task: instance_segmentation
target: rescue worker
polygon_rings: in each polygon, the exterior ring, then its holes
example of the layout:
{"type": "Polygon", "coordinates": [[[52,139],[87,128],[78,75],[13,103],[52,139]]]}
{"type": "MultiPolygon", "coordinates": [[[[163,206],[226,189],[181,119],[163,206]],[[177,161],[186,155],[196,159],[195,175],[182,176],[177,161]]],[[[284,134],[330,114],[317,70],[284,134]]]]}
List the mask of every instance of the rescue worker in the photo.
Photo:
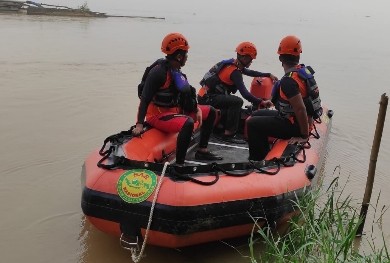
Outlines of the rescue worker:
{"type": "Polygon", "coordinates": [[[216,111],[213,107],[204,105],[197,105],[195,89],[188,83],[186,75],[181,72],[181,68],[186,64],[188,53],[190,47],[186,38],[181,33],[170,33],[164,37],[161,47],[161,51],[166,54],[165,59],[158,59],[144,74],[145,80],[140,84],[139,88],[140,102],[138,110],[136,127],[133,130],[133,135],[137,136],[140,135],[144,127],[145,117],[148,124],[164,132],[171,133],[179,132],[177,139],[176,160],[176,165],[184,165],[186,153],[190,143],[194,127],[194,121],[199,122],[201,131],[200,140],[195,158],[199,160],[221,160],[223,158],[207,150],[208,143],[213,127],[216,116],[216,111]]]}
{"type": "Polygon", "coordinates": [[[300,38],[290,35],[283,38],[280,43],[277,53],[285,73],[275,88],[272,100],[277,110],[259,110],[253,113],[252,117],[248,118],[246,122],[247,133],[249,148],[249,160],[260,161],[265,158],[270,149],[268,137],[284,139],[289,139],[289,143],[302,143],[308,141],[310,129],[313,121],[313,116],[322,113],[317,85],[313,77],[314,72],[311,68],[299,63],[302,50],[300,38]],[[310,94],[318,94],[313,97],[309,96],[309,85],[312,90],[310,94]]]}
{"type": "Polygon", "coordinates": [[[263,73],[248,69],[252,62],[257,56],[257,50],[255,45],[250,42],[242,42],[236,47],[237,59],[230,59],[221,61],[211,68],[204,76],[200,83],[202,86],[198,93],[198,98],[199,104],[209,104],[216,108],[221,110],[224,115],[227,116],[224,124],[224,131],[220,139],[232,143],[238,143],[242,144],[246,142],[236,137],[236,133],[238,129],[243,101],[240,97],[234,95],[238,90],[242,97],[258,107],[269,107],[273,105],[270,100],[265,101],[252,95],[247,89],[243,80],[243,75],[254,77],[270,77],[274,80],[278,79],[270,73],[263,73]]]}

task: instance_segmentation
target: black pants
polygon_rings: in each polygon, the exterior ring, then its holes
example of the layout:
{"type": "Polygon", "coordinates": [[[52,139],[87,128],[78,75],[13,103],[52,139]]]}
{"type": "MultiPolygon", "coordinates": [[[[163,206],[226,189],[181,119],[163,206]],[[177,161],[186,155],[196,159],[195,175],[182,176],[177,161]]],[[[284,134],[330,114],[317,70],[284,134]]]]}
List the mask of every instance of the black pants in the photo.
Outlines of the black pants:
{"type": "Polygon", "coordinates": [[[288,119],[283,117],[279,116],[278,111],[272,110],[259,110],[254,112],[250,118],[246,121],[247,128],[247,132],[249,148],[249,159],[252,160],[259,161],[264,159],[270,150],[269,144],[268,137],[272,137],[282,139],[288,139],[292,137],[296,137],[301,135],[299,126],[297,122],[293,123],[288,119]]]}
{"type": "Polygon", "coordinates": [[[199,99],[199,104],[208,104],[212,106],[217,109],[223,110],[226,114],[226,120],[224,124],[224,129],[236,134],[238,127],[241,113],[241,109],[243,105],[243,101],[241,98],[234,95],[214,94],[207,94],[203,99],[199,99]]]}
{"type": "MultiPolygon", "coordinates": [[[[176,160],[177,163],[183,164],[185,159],[186,153],[190,143],[192,133],[193,133],[194,124],[194,120],[190,116],[186,116],[187,118],[183,126],[179,132],[177,139],[176,160]]],[[[210,136],[212,132],[216,116],[216,111],[213,107],[209,107],[209,111],[207,117],[203,115],[204,118],[203,123],[200,129],[200,137],[199,148],[207,148],[210,136]]]]}

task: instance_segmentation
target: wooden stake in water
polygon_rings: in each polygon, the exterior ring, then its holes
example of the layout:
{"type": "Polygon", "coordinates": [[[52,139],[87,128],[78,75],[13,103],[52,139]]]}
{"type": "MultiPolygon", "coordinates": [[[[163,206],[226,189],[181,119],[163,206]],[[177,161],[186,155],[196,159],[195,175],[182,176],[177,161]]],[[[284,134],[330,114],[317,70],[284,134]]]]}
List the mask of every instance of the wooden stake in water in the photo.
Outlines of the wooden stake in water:
{"type": "Polygon", "coordinates": [[[357,231],[356,236],[360,237],[362,234],[369,205],[374,181],[377,159],[379,150],[382,136],[388,102],[388,97],[385,92],[381,97],[380,105],[377,122],[371,153],[368,174],[366,185],[365,192],[361,209],[360,213],[360,217],[362,220],[357,231]]]}

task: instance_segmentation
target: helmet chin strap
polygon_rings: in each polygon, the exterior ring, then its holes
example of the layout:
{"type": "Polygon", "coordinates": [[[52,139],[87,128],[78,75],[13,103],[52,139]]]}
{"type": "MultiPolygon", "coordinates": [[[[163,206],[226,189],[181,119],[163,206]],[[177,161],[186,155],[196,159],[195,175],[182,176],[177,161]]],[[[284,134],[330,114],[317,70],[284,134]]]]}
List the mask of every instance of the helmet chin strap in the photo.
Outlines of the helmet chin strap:
{"type": "Polygon", "coordinates": [[[178,61],[180,65],[180,67],[183,67],[184,66],[183,59],[182,60],[178,60],[178,61]]]}
{"type": "Polygon", "coordinates": [[[183,65],[184,67],[182,60],[180,60],[175,57],[176,58],[171,58],[171,62],[172,60],[171,64],[173,66],[179,66],[176,68],[180,69],[183,65]],[[176,64],[177,63],[173,64],[172,62],[174,61],[178,63],[176,64]]]}
{"type": "Polygon", "coordinates": [[[250,64],[250,62],[248,63],[244,63],[240,58],[239,56],[237,59],[237,60],[243,67],[247,68],[250,64]]]}
{"type": "Polygon", "coordinates": [[[179,63],[180,67],[180,68],[184,66],[183,60],[184,62],[185,58],[182,54],[181,59],[178,59],[176,56],[173,60],[179,63]]]}

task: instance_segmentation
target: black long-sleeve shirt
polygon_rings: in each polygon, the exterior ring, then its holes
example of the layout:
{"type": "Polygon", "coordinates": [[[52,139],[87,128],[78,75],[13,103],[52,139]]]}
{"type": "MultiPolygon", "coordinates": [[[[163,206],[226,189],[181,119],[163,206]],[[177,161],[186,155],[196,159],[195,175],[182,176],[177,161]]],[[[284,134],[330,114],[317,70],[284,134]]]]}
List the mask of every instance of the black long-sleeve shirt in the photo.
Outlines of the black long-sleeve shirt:
{"type": "Polygon", "coordinates": [[[252,77],[270,77],[270,73],[263,73],[258,71],[250,70],[246,68],[243,68],[242,71],[241,71],[237,69],[233,71],[230,77],[230,78],[233,82],[234,86],[238,89],[232,91],[233,95],[238,90],[244,99],[245,99],[252,103],[259,104],[261,101],[261,99],[257,98],[250,93],[247,89],[244,83],[242,74],[243,75],[244,75],[252,77]]]}
{"type": "Polygon", "coordinates": [[[139,109],[138,107],[137,123],[144,123],[146,114],[147,113],[147,109],[157,91],[163,86],[166,80],[167,73],[167,69],[164,66],[160,65],[156,65],[155,67],[151,69],[146,79],[140,100],[139,109]]]}

